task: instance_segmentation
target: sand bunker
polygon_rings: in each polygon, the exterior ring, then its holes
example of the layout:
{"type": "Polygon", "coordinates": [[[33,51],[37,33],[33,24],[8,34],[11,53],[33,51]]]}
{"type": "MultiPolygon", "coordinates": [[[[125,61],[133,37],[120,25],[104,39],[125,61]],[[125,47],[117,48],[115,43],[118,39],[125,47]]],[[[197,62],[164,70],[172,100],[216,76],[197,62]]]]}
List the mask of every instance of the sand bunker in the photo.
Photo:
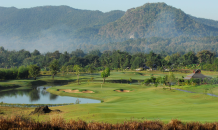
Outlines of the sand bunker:
{"type": "Polygon", "coordinates": [[[120,89],[121,90],[116,90],[114,91],[121,92],[132,92],[130,90],[126,90],[120,89]]]}
{"type": "Polygon", "coordinates": [[[75,90],[67,89],[60,89],[57,91],[63,91],[69,93],[95,93],[92,91],[88,90],[80,92],[79,90],[75,90]]]}

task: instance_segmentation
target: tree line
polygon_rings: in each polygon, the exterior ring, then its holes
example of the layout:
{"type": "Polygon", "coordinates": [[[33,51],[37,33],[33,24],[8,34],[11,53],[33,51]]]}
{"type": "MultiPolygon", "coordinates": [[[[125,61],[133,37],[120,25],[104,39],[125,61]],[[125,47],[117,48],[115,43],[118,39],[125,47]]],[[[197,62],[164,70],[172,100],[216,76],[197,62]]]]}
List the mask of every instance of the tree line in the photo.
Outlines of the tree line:
{"type": "Polygon", "coordinates": [[[39,67],[44,71],[48,71],[50,65],[54,60],[58,61],[60,71],[64,72],[68,72],[73,71],[74,65],[78,65],[81,67],[81,71],[92,73],[96,71],[104,70],[107,67],[114,70],[135,69],[142,67],[146,68],[156,68],[160,70],[169,69],[197,69],[218,71],[218,60],[216,57],[216,53],[207,50],[199,51],[197,54],[191,51],[187,53],[175,53],[170,55],[163,51],[159,53],[154,53],[152,50],[148,53],[139,52],[134,54],[130,54],[130,53],[117,50],[100,52],[99,50],[93,50],[86,54],[80,49],[75,50],[70,53],[67,52],[61,53],[58,51],[53,52],[49,52],[42,54],[37,50],[31,52],[24,50],[16,51],[12,51],[6,50],[2,47],[0,47],[0,68],[5,68],[5,69],[9,68],[13,69],[15,68],[19,69],[20,66],[24,66],[35,65],[39,67]]]}
{"type": "Polygon", "coordinates": [[[20,66],[19,68],[15,67],[8,69],[0,69],[0,80],[6,80],[19,79],[23,79],[31,77],[33,77],[36,81],[36,77],[40,75],[40,67],[36,65],[30,65],[28,66],[20,66]]]}

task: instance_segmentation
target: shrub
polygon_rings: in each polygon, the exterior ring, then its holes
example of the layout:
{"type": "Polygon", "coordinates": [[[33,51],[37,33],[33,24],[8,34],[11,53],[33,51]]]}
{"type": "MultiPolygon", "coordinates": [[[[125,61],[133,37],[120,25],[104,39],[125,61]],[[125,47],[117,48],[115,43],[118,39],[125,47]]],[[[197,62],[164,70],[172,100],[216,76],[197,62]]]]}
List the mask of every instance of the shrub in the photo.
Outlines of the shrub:
{"type": "Polygon", "coordinates": [[[29,74],[29,68],[27,67],[21,66],[18,68],[18,72],[17,77],[19,79],[28,78],[29,74]]]}

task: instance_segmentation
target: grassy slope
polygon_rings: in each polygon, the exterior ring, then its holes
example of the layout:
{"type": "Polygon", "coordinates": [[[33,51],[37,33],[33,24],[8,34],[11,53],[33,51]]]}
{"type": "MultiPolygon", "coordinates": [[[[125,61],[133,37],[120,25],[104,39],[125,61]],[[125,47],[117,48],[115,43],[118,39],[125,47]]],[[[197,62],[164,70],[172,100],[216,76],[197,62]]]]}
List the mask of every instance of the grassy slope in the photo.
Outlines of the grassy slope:
{"type": "MultiPolygon", "coordinates": [[[[179,119],[183,121],[192,121],[211,122],[217,120],[215,113],[217,112],[218,103],[217,105],[217,98],[201,94],[186,93],[184,92],[173,90],[165,90],[161,87],[156,88],[152,86],[148,87],[142,85],[132,84],[108,83],[104,84],[101,90],[101,82],[89,82],[91,83],[84,82],[88,80],[92,77],[94,77],[94,80],[102,80],[99,75],[85,75],[81,74],[80,78],[83,80],[80,86],[74,83],[49,89],[50,92],[60,95],[80,97],[84,97],[102,100],[105,102],[98,104],[80,104],[64,106],[56,107],[50,109],[59,109],[64,112],[59,114],[54,113],[49,116],[63,116],[66,120],[73,119],[81,119],[85,121],[99,121],[116,123],[131,119],[138,120],[146,119],[149,120],[161,120],[167,122],[174,118],[179,119]],[[56,91],[58,89],[86,89],[95,91],[97,93],[68,93],[56,91]],[[116,89],[126,89],[133,91],[129,93],[121,93],[114,91],[112,91],[116,89]]],[[[150,72],[142,72],[142,75],[135,72],[127,73],[118,72],[114,72],[105,80],[119,80],[120,78],[128,80],[130,78],[138,80],[143,80],[147,77],[150,77],[151,73],[155,76],[162,76],[168,73],[150,72]]],[[[64,78],[58,77],[55,79],[70,80],[75,80],[76,76],[69,76],[64,78]]],[[[34,118],[38,120],[44,120],[48,118],[48,116],[42,115],[39,116],[35,115],[34,118]]],[[[44,77],[39,80],[47,81],[46,80],[50,81],[50,77],[44,77]]],[[[176,76],[179,77],[186,74],[175,73],[176,76]]],[[[214,89],[218,88],[218,87],[213,85],[214,89]]],[[[31,108],[25,111],[34,110],[31,108]]],[[[192,88],[196,90],[196,86],[192,88]]],[[[214,72],[213,75],[217,75],[214,72]]]]}

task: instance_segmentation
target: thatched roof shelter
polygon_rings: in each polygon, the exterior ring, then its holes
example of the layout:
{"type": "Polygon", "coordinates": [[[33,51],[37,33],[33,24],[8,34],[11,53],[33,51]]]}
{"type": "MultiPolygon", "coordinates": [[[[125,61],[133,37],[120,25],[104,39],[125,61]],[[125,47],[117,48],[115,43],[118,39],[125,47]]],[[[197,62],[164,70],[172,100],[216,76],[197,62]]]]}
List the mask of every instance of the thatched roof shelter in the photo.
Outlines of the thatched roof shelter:
{"type": "Polygon", "coordinates": [[[207,77],[208,76],[206,76],[202,74],[201,75],[201,70],[199,69],[195,70],[194,70],[192,74],[189,75],[184,78],[185,80],[189,80],[193,78],[194,79],[203,79],[207,77]]]}

